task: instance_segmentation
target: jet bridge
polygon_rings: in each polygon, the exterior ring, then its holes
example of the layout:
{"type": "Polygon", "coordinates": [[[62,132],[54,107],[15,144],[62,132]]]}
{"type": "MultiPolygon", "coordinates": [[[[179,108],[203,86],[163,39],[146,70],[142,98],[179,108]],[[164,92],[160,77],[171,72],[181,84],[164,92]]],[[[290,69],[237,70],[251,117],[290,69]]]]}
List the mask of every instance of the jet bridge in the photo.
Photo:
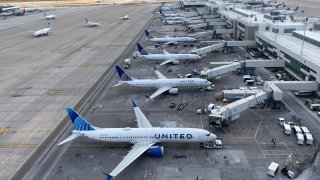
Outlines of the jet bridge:
{"type": "Polygon", "coordinates": [[[211,52],[224,47],[225,45],[225,43],[220,43],[216,44],[213,45],[209,46],[208,46],[194,50],[190,51],[193,53],[200,55],[207,54],[205,53],[211,52]]]}
{"type": "Polygon", "coordinates": [[[201,77],[209,79],[213,79],[218,76],[222,75],[226,73],[234,71],[241,68],[245,68],[250,67],[250,68],[255,67],[283,67],[285,66],[285,62],[281,60],[244,60],[246,61],[234,62],[224,62],[228,64],[223,66],[222,66],[211,69],[205,70],[200,72],[201,77]]]}
{"type": "Polygon", "coordinates": [[[188,25],[188,28],[191,29],[196,29],[205,28],[209,25],[206,23],[199,23],[201,24],[188,25]]]}
{"type": "Polygon", "coordinates": [[[209,124],[218,127],[222,127],[223,125],[227,125],[231,122],[239,118],[240,117],[240,113],[257,104],[264,101],[267,97],[267,93],[263,91],[260,92],[256,94],[245,98],[234,102],[222,107],[215,109],[211,110],[211,112],[209,115],[209,124]]]}
{"type": "Polygon", "coordinates": [[[270,92],[272,92],[272,96],[275,101],[282,101],[283,93],[283,91],[317,91],[318,87],[318,83],[315,81],[266,81],[264,87],[265,91],[270,92]]]}
{"type": "Polygon", "coordinates": [[[232,29],[215,29],[215,34],[233,34],[234,30],[232,29]]]}
{"type": "Polygon", "coordinates": [[[208,37],[212,36],[214,31],[204,31],[206,32],[201,32],[193,34],[192,37],[197,38],[201,38],[208,37]]]}

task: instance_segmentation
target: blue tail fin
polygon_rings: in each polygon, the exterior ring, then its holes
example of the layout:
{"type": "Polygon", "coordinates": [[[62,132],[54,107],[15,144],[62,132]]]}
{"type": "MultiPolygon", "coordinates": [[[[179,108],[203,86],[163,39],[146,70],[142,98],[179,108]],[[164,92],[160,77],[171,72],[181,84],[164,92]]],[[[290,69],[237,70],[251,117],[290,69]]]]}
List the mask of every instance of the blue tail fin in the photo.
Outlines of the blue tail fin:
{"type": "Polygon", "coordinates": [[[85,21],[88,22],[87,18],[85,18],[85,21]]]}
{"type": "Polygon", "coordinates": [[[46,16],[46,13],[44,11],[44,16],[46,16]]]}
{"type": "Polygon", "coordinates": [[[130,76],[126,74],[126,72],[119,66],[117,65],[115,66],[118,74],[121,81],[132,81],[132,77],[131,79],[130,76]]]}
{"type": "Polygon", "coordinates": [[[139,43],[137,43],[137,47],[141,55],[149,55],[143,48],[139,43]]]}
{"type": "Polygon", "coordinates": [[[152,39],[153,38],[147,30],[145,30],[145,32],[147,39],[152,39]]]}
{"type": "Polygon", "coordinates": [[[50,26],[50,22],[49,21],[47,27],[50,28],[51,24],[50,26]]]}
{"type": "Polygon", "coordinates": [[[71,108],[66,108],[66,112],[67,111],[69,116],[71,120],[74,125],[74,129],[80,131],[86,131],[95,130],[92,125],[91,125],[82,117],[74,110],[71,108]]]}
{"type": "Polygon", "coordinates": [[[104,173],[106,176],[106,180],[112,180],[113,176],[112,176],[108,174],[104,173]]]}

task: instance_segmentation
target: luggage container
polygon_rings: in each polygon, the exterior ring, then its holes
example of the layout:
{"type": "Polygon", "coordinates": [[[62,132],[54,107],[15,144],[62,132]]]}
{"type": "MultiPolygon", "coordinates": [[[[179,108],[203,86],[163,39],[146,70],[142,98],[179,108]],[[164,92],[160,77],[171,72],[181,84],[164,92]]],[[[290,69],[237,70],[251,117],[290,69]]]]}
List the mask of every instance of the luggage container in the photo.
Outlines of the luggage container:
{"type": "Polygon", "coordinates": [[[291,134],[291,130],[290,125],[286,124],[284,124],[284,132],[286,135],[290,135],[291,134]]]}
{"type": "Polygon", "coordinates": [[[294,126],[294,128],[293,128],[295,133],[299,133],[302,134],[302,130],[301,130],[300,126],[294,126]]]}
{"type": "Polygon", "coordinates": [[[313,144],[313,138],[311,134],[309,133],[307,133],[305,134],[306,138],[306,144],[311,145],[313,144]]]}
{"type": "Polygon", "coordinates": [[[285,119],[283,118],[278,118],[278,122],[281,127],[283,127],[284,123],[285,123],[285,119]]]}
{"type": "Polygon", "coordinates": [[[303,134],[299,133],[296,134],[297,138],[297,144],[301,144],[300,145],[304,144],[304,138],[303,134]]]}
{"type": "Polygon", "coordinates": [[[271,163],[268,168],[268,175],[272,176],[273,178],[275,176],[279,168],[279,164],[275,163],[276,162],[271,162],[271,163]]]}
{"type": "Polygon", "coordinates": [[[309,133],[311,132],[306,128],[308,127],[302,126],[301,125],[301,130],[302,130],[304,134],[309,133]]]}

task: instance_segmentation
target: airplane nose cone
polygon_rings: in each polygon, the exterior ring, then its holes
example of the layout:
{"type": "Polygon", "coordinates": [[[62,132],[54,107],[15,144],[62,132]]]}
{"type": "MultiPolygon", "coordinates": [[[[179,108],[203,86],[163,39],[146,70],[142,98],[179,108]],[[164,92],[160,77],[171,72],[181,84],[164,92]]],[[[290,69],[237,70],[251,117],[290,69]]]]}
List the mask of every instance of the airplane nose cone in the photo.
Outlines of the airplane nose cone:
{"type": "Polygon", "coordinates": [[[211,135],[212,139],[216,139],[217,137],[217,136],[213,134],[211,135]]]}

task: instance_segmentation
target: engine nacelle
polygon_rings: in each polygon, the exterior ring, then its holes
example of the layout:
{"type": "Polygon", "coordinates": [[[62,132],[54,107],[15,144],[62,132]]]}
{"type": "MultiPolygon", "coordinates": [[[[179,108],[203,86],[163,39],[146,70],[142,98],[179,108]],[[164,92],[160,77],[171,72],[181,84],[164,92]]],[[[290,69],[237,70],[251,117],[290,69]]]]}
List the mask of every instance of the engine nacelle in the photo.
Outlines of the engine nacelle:
{"type": "Polygon", "coordinates": [[[178,94],[178,88],[172,88],[168,90],[169,94],[176,95],[178,94]]]}
{"type": "Polygon", "coordinates": [[[152,146],[147,150],[147,154],[150,156],[155,157],[162,157],[164,153],[164,150],[163,146],[152,146]]]}
{"type": "Polygon", "coordinates": [[[177,65],[178,64],[181,62],[178,60],[173,60],[172,63],[173,64],[177,65]]]}

